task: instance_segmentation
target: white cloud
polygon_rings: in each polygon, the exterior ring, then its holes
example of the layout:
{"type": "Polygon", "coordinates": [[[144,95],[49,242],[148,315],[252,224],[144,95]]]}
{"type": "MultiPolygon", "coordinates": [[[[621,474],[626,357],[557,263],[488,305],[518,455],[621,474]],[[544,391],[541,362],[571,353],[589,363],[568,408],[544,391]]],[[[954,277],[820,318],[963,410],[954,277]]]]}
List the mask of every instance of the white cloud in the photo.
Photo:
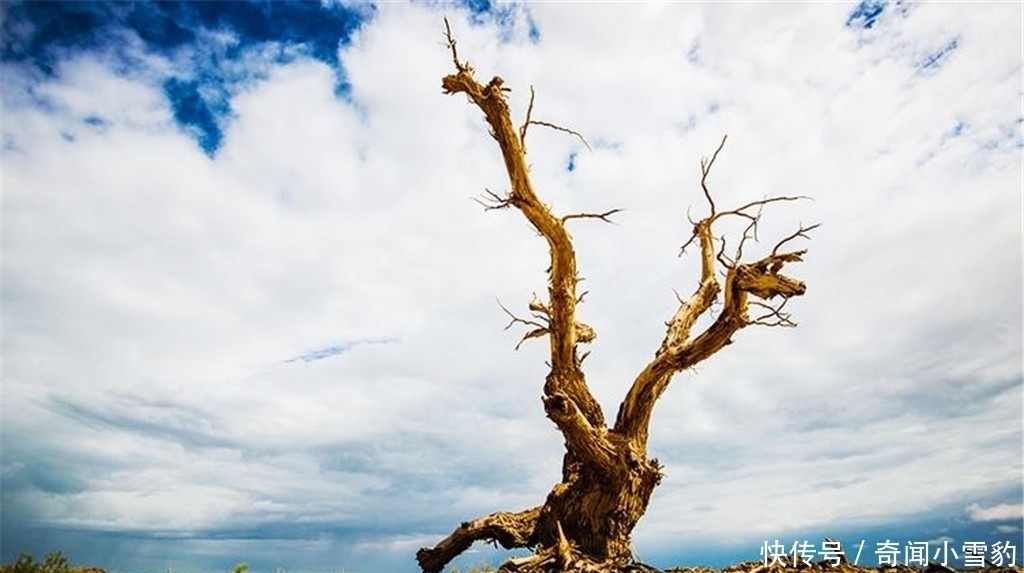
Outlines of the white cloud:
{"type": "Polygon", "coordinates": [[[971,520],[976,521],[992,521],[1017,520],[1024,519],[1024,513],[1022,513],[1022,507],[1018,504],[999,504],[987,507],[984,507],[978,504],[971,504],[966,509],[971,520]]]}

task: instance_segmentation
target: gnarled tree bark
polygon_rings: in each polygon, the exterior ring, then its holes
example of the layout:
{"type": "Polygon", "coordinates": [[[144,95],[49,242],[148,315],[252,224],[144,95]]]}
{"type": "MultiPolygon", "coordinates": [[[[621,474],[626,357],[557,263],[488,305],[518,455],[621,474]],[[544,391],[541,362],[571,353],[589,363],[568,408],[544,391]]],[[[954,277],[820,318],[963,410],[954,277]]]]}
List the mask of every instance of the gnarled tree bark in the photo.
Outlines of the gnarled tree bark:
{"type": "Polygon", "coordinates": [[[795,326],[783,309],[788,298],[805,294],[805,284],[780,273],[785,264],[801,261],[804,250],[782,251],[785,244],[815,227],[802,227],[778,243],[769,255],[752,262],[742,262],[743,247],[755,235],[762,208],[769,203],[792,201],[800,197],[774,197],[719,212],[706,182],[725,139],[710,158],[702,161],[701,186],[711,214],[693,223],[692,236],[683,249],[694,243],[700,248],[701,278],[695,292],[680,304],[652,361],[636,376],[619,409],[614,426],[607,427],[602,410],[587,386],[577,345],[594,340],[594,330],[576,319],[577,275],[575,250],[564,223],[572,218],[606,218],[618,210],[557,216],[535,195],[525,157],[525,137],[531,124],[550,127],[578,135],[570,130],[532,119],[533,96],[524,122],[517,129],[512,121],[501,77],[493,77],[486,85],[478,82],[470,65],[459,60],[455,41],[446,20],[446,35],[456,71],[441,80],[445,94],[464,93],[482,112],[501,151],[511,188],[505,197],[489,192],[490,208],[517,208],[548,243],[550,255],[548,300],[529,303],[534,319],[512,319],[535,327],[524,339],[548,335],[551,365],[543,387],[543,408],[565,439],[562,480],[554,486],[543,505],[516,513],[500,512],[463,524],[433,548],[422,548],[416,558],[425,573],[439,573],[448,562],[478,540],[494,541],[506,548],[533,547],[534,555],[508,561],[501,567],[508,571],[618,571],[632,564],[631,532],[648,507],[649,497],[662,478],[660,463],[647,454],[648,430],[654,405],[668,386],[674,374],[697,364],[730,344],[735,333],[748,325],[795,326]],[[749,222],[733,254],[725,254],[725,241],[712,234],[716,221],[735,216],[749,222]],[[702,333],[691,333],[696,321],[721,298],[723,304],[717,317],[702,333]],[[750,317],[750,307],[761,309],[760,316],[750,317]],[[717,273],[726,272],[721,283],[717,273]]]}

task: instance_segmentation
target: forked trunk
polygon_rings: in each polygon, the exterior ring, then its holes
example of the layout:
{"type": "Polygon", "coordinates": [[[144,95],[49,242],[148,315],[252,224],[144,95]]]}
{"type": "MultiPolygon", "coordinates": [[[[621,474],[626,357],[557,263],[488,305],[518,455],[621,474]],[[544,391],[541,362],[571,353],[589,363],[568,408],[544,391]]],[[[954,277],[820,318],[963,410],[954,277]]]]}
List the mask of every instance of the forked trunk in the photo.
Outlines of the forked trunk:
{"type": "Polygon", "coordinates": [[[579,135],[573,131],[532,118],[533,92],[524,122],[516,129],[511,120],[502,79],[496,76],[485,85],[477,82],[469,65],[459,61],[450,28],[446,35],[456,72],[441,79],[444,92],[465,94],[482,112],[501,151],[511,188],[505,197],[488,191],[492,209],[516,208],[548,242],[550,257],[548,301],[530,301],[531,318],[512,317],[512,321],[532,328],[522,339],[549,337],[551,367],[543,388],[544,411],[565,439],[562,481],[554,486],[543,505],[517,512],[498,512],[463,524],[432,548],[422,548],[416,558],[425,573],[440,573],[446,564],[479,540],[495,541],[506,548],[533,548],[535,554],[506,562],[501,569],[521,573],[547,572],[616,573],[632,565],[631,536],[661,478],[659,462],[647,458],[648,429],[653,408],[675,373],[692,367],[730,344],[735,333],[748,325],[795,326],[782,310],[788,298],[804,294],[805,284],[779,273],[787,263],[801,262],[804,251],[780,251],[787,241],[804,237],[812,227],[803,227],[777,243],[769,255],[748,264],[741,261],[746,241],[755,237],[762,207],[770,203],[795,200],[799,197],[775,197],[749,203],[730,211],[717,211],[706,181],[725,139],[711,158],[701,162],[701,185],[711,214],[693,224],[693,234],[685,246],[696,243],[700,250],[701,276],[696,292],[681,302],[652,361],[635,378],[620,406],[614,426],[609,427],[584,378],[578,345],[591,342],[597,336],[592,328],[576,320],[575,310],[584,295],[578,295],[575,250],[564,224],[571,219],[604,219],[618,210],[557,216],[534,193],[525,158],[527,129],[533,124],[579,135]],[[714,222],[726,217],[738,217],[749,223],[731,258],[726,255],[724,238],[717,249],[714,222]],[[712,324],[700,334],[690,334],[697,320],[721,297],[721,309],[712,324]],[[749,318],[748,308],[761,308],[761,316],[749,318]],[[750,295],[763,300],[782,299],[774,304],[748,300],[750,295]],[[726,270],[724,284],[719,282],[719,264],[726,270]]]}

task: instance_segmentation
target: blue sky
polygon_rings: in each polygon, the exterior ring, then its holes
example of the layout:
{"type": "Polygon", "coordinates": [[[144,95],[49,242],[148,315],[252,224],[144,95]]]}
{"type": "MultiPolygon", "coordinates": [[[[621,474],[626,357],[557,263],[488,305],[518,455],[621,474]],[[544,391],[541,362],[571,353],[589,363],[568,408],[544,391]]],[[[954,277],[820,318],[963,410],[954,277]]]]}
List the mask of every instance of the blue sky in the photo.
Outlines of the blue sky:
{"type": "MultiPolygon", "coordinates": [[[[560,475],[561,439],[539,407],[546,345],[517,342],[496,299],[516,311],[545,286],[545,246],[514,212],[485,212],[471,198],[506,185],[501,161],[478,111],[439,88],[452,63],[441,36],[446,15],[479,77],[504,76],[514,114],[524,115],[531,85],[537,90],[534,118],[569,126],[587,136],[591,149],[559,132],[531,131],[529,146],[535,186],[558,213],[623,208],[616,225],[582,224],[572,227],[588,295],[579,316],[599,332],[586,366],[595,395],[610,412],[659,343],[679,292],[693,288],[695,261],[675,256],[687,237],[686,208],[700,209],[699,162],[728,133],[711,185],[722,206],[782,193],[815,198],[767,212],[762,238],[784,236],[800,223],[821,222],[797,275],[810,287],[792,306],[798,329],[746,329],[729,348],[674,383],[656,409],[651,448],[667,474],[635,534],[637,557],[656,566],[721,565],[758,558],[762,543],[838,538],[870,564],[878,542],[1014,543],[1022,561],[1022,464],[1022,6],[1018,3],[625,4],[507,3],[1,3],[0,8],[2,251],[2,432],[0,558],[63,549],[73,561],[120,571],[225,571],[241,560],[268,571],[413,572],[415,549],[435,542],[466,518],[537,505],[560,475]]],[[[457,563],[497,562],[505,554],[479,546],[457,563]]]]}

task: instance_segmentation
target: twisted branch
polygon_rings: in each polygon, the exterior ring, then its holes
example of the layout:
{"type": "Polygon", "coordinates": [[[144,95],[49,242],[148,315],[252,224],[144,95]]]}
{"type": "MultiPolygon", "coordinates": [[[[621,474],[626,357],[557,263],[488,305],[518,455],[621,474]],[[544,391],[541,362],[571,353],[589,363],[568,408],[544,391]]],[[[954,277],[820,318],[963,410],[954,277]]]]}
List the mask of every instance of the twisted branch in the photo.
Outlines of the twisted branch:
{"type": "Polygon", "coordinates": [[[802,295],[806,289],[804,283],[778,273],[786,263],[799,262],[805,251],[779,253],[780,247],[794,238],[808,238],[807,232],[816,227],[800,227],[797,231],[776,244],[770,255],[752,263],[742,263],[744,248],[749,239],[757,240],[757,228],[764,207],[770,203],[793,201],[804,197],[788,196],[770,197],[748,203],[734,209],[718,211],[708,184],[708,176],[726,140],[724,136],[711,158],[701,160],[701,187],[710,210],[709,215],[693,224],[692,234],[681,249],[680,254],[685,253],[687,247],[695,242],[700,244],[702,265],[700,284],[690,298],[682,302],[668,325],[666,335],[654,358],[637,376],[620,406],[614,430],[633,442],[640,451],[646,451],[649,424],[654,405],[667,387],[675,373],[692,367],[728,345],[737,331],[751,324],[770,326],[791,326],[796,325],[782,309],[789,297],[802,295]],[[726,217],[740,217],[748,220],[731,260],[725,254],[726,242],[724,237],[720,238],[721,246],[716,253],[713,224],[726,217]],[[723,308],[711,325],[697,336],[691,337],[691,330],[699,317],[706,313],[717,300],[720,293],[724,295],[723,308]],[[766,300],[781,296],[784,302],[776,306],[748,300],[748,294],[766,300]],[[748,317],[747,311],[750,304],[769,311],[753,320],[748,317]],[[716,262],[726,270],[724,285],[720,285],[716,276],[716,262]]]}
{"type": "Polygon", "coordinates": [[[562,220],[540,201],[533,188],[526,163],[523,138],[529,125],[542,125],[574,133],[570,130],[532,119],[532,109],[528,111],[527,120],[517,129],[513,126],[501,77],[494,77],[484,86],[474,78],[472,68],[458,60],[450,27],[446,20],[446,34],[457,72],[441,78],[443,91],[448,94],[463,93],[482,111],[501,152],[510,183],[510,190],[506,198],[491,193],[492,208],[516,207],[547,241],[550,253],[549,282],[547,308],[547,332],[549,336],[551,373],[545,386],[545,395],[564,394],[575,404],[594,428],[604,426],[604,417],[600,407],[587,386],[579,366],[576,346],[584,338],[593,338],[593,330],[578,324],[575,318],[577,276],[575,250],[562,220]]]}
{"type": "Polygon", "coordinates": [[[494,541],[507,549],[535,546],[534,530],[542,508],[539,506],[519,512],[499,512],[471,521],[463,523],[448,536],[433,548],[422,548],[417,552],[416,559],[424,573],[440,573],[447,563],[470,547],[475,541],[482,540],[494,541]]]}

